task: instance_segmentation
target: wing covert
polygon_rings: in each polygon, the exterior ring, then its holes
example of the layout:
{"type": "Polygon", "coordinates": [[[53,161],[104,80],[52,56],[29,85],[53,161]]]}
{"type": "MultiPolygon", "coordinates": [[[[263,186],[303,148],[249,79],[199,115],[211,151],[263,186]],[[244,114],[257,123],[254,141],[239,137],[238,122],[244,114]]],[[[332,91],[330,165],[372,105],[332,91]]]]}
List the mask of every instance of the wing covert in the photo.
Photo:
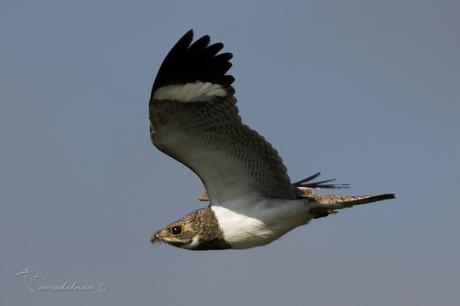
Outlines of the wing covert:
{"type": "Polygon", "coordinates": [[[204,36],[193,43],[193,32],[189,31],[179,40],[166,57],[160,68],[153,86],[149,109],[152,142],[159,149],[193,170],[201,179],[211,200],[211,204],[220,203],[253,193],[267,197],[296,199],[295,187],[291,183],[284,165],[276,150],[259,134],[242,123],[233,93],[232,83],[234,78],[226,73],[231,66],[231,53],[218,53],[223,47],[222,43],[209,44],[209,36],[204,36]]]}

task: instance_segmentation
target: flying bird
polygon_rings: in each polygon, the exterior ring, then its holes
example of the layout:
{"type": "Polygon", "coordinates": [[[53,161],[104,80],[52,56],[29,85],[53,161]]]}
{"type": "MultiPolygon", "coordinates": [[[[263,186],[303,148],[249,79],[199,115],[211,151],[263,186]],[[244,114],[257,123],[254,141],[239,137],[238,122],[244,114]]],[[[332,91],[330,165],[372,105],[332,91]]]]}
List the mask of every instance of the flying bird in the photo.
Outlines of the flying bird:
{"type": "Polygon", "coordinates": [[[234,78],[226,72],[233,66],[229,61],[233,55],[222,51],[224,45],[220,43],[210,43],[210,37],[206,35],[193,42],[193,32],[191,29],[177,42],[164,59],[154,81],[149,104],[150,132],[152,142],[159,150],[182,163],[198,175],[207,191],[200,196],[200,200],[209,201],[209,205],[194,211],[155,232],[151,238],[151,243],[159,241],[178,247],[191,250],[244,249],[268,244],[295,228],[308,223],[311,219],[325,217],[341,209],[357,205],[395,198],[394,194],[352,196],[315,194],[314,190],[320,188],[347,188],[347,184],[334,184],[331,180],[315,181],[319,172],[295,183],[291,183],[287,170],[276,150],[260,135],[242,122],[237,106],[232,85],[234,78]]]}

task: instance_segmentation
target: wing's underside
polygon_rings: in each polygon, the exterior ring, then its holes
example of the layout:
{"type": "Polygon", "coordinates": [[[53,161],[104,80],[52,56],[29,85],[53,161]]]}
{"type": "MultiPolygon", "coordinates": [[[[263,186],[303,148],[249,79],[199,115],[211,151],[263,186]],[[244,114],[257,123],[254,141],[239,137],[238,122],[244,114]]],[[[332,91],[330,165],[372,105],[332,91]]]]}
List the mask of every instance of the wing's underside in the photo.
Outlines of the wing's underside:
{"type": "Polygon", "coordinates": [[[231,85],[233,77],[225,73],[232,65],[228,62],[232,55],[228,53],[217,54],[224,46],[220,43],[209,45],[209,36],[204,36],[192,44],[193,32],[189,31],[172,49],[161,66],[155,81],[149,106],[151,126],[151,137],[155,146],[191,169],[201,178],[212,204],[241,197],[247,193],[256,192],[262,196],[291,199],[296,199],[296,188],[291,183],[281,159],[269,143],[259,134],[242,123],[233,95],[234,91],[231,85]]]}
{"type": "MultiPolygon", "coordinates": [[[[331,183],[337,179],[329,179],[318,181],[314,180],[322,173],[318,172],[310,176],[292,184],[295,188],[296,195],[298,199],[306,198],[310,198],[311,195],[313,195],[315,190],[320,189],[335,189],[350,188],[350,184],[344,183],[331,183]]],[[[201,201],[209,201],[209,195],[205,192],[201,193],[198,199],[201,201]]]]}

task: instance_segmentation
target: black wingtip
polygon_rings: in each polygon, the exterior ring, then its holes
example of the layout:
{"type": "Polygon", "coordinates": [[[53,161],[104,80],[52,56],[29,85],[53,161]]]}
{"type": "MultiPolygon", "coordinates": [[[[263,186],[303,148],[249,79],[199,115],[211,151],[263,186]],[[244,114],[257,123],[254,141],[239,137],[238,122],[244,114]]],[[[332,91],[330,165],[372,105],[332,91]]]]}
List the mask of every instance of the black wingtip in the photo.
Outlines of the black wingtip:
{"type": "Polygon", "coordinates": [[[188,42],[189,45],[193,40],[194,34],[194,30],[192,29],[190,29],[180,38],[176,44],[177,45],[182,42],[188,42]]]}
{"type": "Polygon", "coordinates": [[[168,85],[192,83],[197,81],[208,82],[221,85],[227,88],[232,92],[231,84],[233,83],[234,79],[231,75],[227,75],[227,71],[231,68],[231,63],[228,61],[234,56],[230,53],[219,53],[224,46],[223,43],[218,42],[210,45],[210,38],[207,34],[193,42],[194,34],[193,28],[184,34],[177,42],[169,52],[161,65],[154,82],[152,89],[152,97],[157,88],[168,85]]]}

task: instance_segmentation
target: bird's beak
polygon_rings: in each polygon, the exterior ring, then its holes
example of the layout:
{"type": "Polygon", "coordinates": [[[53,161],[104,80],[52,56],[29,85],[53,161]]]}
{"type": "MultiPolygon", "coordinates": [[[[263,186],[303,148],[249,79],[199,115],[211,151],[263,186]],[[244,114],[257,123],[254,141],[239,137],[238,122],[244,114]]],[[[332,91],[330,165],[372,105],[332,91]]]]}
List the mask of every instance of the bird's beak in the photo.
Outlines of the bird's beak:
{"type": "Polygon", "coordinates": [[[150,241],[152,244],[159,240],[159,236],[158,233],[156,233],[152,235],[150,241]]]}

